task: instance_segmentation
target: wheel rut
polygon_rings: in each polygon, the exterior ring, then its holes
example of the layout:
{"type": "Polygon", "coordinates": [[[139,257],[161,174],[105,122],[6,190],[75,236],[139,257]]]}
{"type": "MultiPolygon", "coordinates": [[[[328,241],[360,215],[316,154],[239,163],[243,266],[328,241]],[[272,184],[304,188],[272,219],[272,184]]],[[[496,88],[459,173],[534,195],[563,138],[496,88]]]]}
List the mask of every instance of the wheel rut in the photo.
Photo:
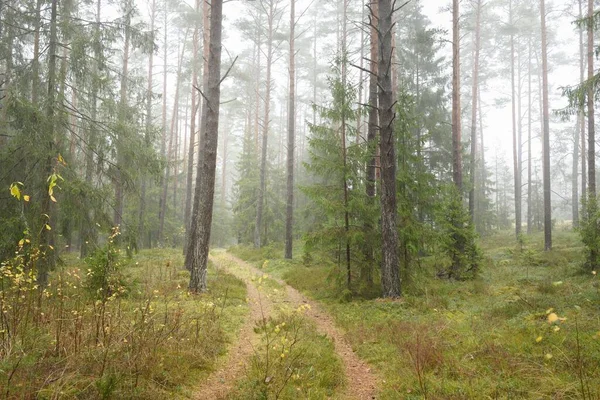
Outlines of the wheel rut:
{"type": "MultiPolygon", "coordinates": [[[[314,321],[319,333],[326,335],[333,342],[335,351],[343,363],[346,380],[346,388],[341,398],[363,400],[376,399],[378,383],[377,377],[373,374],[370,367],[355,354],[345,337],[343,331],[335,325],[331,316],[327,313],[315,302],[309,299],[294,288],[279,279],[270,277],[286,289],[287,300],[294,308],[304,303],[310,306],[306,313],[307,317],[314,321]]],[[[253,329],[257,321],[268,317],[273,308],[273,302],[265,296],[260,296],[250,277],[262,276],[263,272],[242,260],[228,253],[219,253],[219,260],[227,260],[240,268],[225,269],[245,281],[248,288],[251,310],[250,316],[241,331],[238,341],[231,350],[227,365],[231,362],[239,364],[236,377],[240,377],[243,370],[240,360],[245,364],[252,354],[252,344],[247,338],[253,337],[258,341],[253,329]],[[262,310],[260,305],[262,300],[262,310]]],[[[231,366],[224,365],[224,373],[229,374],[233,372],[231,366]]],[[[235,382],[234,378],[226,388],[230,390],[235,382]]],[[[226,376],[220,375],[220,379],[227,383],[226,376]]],[[[195,397],[199,398],[223,398],[223,394],[221,397],[195,397]]],[[[227,393],[221,390],[220,394],[227,393]]],[[[229,379],[233,378],[230,374],[229,379]]]]}

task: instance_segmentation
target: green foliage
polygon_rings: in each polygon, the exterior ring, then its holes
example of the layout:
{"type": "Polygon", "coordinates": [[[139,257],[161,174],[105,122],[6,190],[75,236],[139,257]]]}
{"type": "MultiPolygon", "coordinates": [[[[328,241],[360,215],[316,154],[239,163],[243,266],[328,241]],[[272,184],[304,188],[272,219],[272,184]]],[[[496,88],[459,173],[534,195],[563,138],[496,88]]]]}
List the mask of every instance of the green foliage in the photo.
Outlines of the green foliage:
{"type": "Polygon", "coordinates": [[[85,259],[88,268],[86,285],[89,291],[99,299],[105,301],[114,296],[116,297],[121,296],[127,291],[127,286],[123,272],[124,266],[117,240],[120,234],[119,227],[114,227],[105,246],[94,251],[90,256],[85,259]]]}
{"type": "Polygon", "coordinates": [[[462,196],[458,192],[454,185],[449,185],[445,193],[445,202],[443,207],[437,220],[440,225],[439,237],[440,245],[440,250],[448,257],[450,264],[439,274],[455,279],[463,279],[474,276],[477,272],[481,259],[481,254],[475,241],[476,235],[468,212],[463,204],[462,196]]]}
{"type": "Polygon", "coordinates": [[[45,399],[61,397],[79,398],[173,399],[190,397],[199,380],[213,369],[219,356],[223,354],[227,342],[235,335],[244,319],[246,292],[243,282],[223,272],[208,274],[213,294],[199,297],[189,296],[185,288],[189,279],[188,272],[179,269],[183,259],[179,251],[142,251],[132,262],[122,266],[123,270],[136,284],[127,296],[110,296],[103,300],[85,290],[90,278],[86,276],[86,266],[74,257],[66,256],[65,264],[49,275],[49,287],[42,291],[37,288],[36,278],[23,257],[4,261],[0,269],[1,286],[0,295],[0,381],[6,398],[38,398],[45,399]]]}
{"type": "MultiPolygon", "coordinates": [[[[350,83],[343,85],[340,74],[340,62],[333,67],[333,76],[329,78],[329,85],[332,96],[332,102],[326,106],[312,105],[319,113],[323,122],[319,125],[309,124],[311,135],[309,139],[309,160],[304,164],[313,181],[300,188],[309,199],[307,206],[314,219],[314,223],[308,230],[305,237],[307,247],[305,252],[309,253],[316,249],[325,250],[340,264],[345,255],[346,242],[350,244],[351,252],[352,275],[359,277],[362,284],[371,279],[373,266],[372,255],[366,253],[365,249],[376,249],[379,242],[379,234],[376,229],[378,217],[378,203],[367,196],[365,185],[365,168],[371,156],[366,144],[357,144],[352,141],[356,136],[355,121],[360,110],[354,109],[356,94],[356,88],[350,83]],[[346,163],[344,163],[341,135],[341,121],[345,120],[346,143],[353,143],[348,145],[346,163]],[[349,216],[349,232],[345,231],[344,218],[346,211],[349,216]],[[348,187],[348,197],[347,210],[344,200],[344,182],[348,187]]],[[[346,278],[340,266],[339,275],[340,283],[346,278]]]]}
{"type": "Polygon", "coordinates": [[[382,377],[378,399],[423,399],[506,398],[535,399],[560,396],[575,399],[596,399],[600,394],[594,380],[599,373],[600,351],[597,312],[599,298],[598,275],[574,273],[573,267],[583,258],[583,247],[576,234],[566,231],[556,232],[554,251],[544,253],[542,232],[528,237],[529,258],[546,261],[532,265],[515,249],[514,230],[482,238],[480,246],[493,261],[493,266],[481,268],[476,279],[457,281],[430,278],[436,273],[436,260],[429,256],[421,261],[421,273],[405,288],[403,301],[360,300],[342,303],[326,278],[330,267],[320,262],[318,253],[312,253],[316,261],[308,268],[281,260],[270,260],[267,272],[284,277],[286,281],[321,302],[345,331],[353,349],[382,377]]]}
{"type": "Polygon", "coordinates": [[[582,209],[580,225],[578,229],[581,239],[587,251],[587,258],[586,265],[589,270],[597,271],[600,258],[600,210],[598,206],[598,200],[595,196],[588,195],[588,197],[582,201],[582,209]]]}

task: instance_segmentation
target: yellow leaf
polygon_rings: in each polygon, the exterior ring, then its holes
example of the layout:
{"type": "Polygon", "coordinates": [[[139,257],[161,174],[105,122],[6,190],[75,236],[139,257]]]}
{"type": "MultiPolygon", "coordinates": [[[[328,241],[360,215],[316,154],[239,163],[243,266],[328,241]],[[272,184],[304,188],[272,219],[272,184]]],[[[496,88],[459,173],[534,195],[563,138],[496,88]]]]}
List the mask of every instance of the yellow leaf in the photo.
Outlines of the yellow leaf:
{"type": "Polygon", "coordinates": [[[559,320],[559,318],[556,313],[549,313],[547,317],[547,322],[549,323],[553,323],[559,320]]]}
{"type": "Polygon", "coordinates": [[[50,225],[49,224],[45,224],[45,229],[47,230],[51,230],[52,229],[50,225]]]}
{"type": "Polygon", "coordinates": [[[552,329],[556,332],[558,332],[560,329],[560,327],[558,326],[556,326],[552,329]]]}
{"type": "Polygon", "coordinates": [[[54,202],[56,203],[57,202],[54,196],[52,195],[50,195],[50,199],[54,202]]]}
{"type": "Polygon", "coordinates": [[[10,188],[10,192],[12,196],[20,200],[21,193],[17,185],[15,184],[11,184],[10,188]]]}
{"type": "Polygon", "coordinates": [[[537,344],[538,343],[542,341],[543,339],[543,337],[542,336],[538,336],[536,339],[537,344]]]}
{"type": "Polygon", "coordinates": [[[555,309],[551,308],[547,310],[546,309],[546,313],[547,315],[553,312],[554,310],[555,309]]]}
{"type": "Polygon", "coordinates": [[[30,200],[30,196],[28,195],[24,195],[23,198],[25,202],[29,202],[30,200]]]}
{"type": "Polygon", "coordinates": [[[552,359],[553,356],[551,355],[553,354],[547,353],[545,356],[546,359],[548,360],[552,359]]]}

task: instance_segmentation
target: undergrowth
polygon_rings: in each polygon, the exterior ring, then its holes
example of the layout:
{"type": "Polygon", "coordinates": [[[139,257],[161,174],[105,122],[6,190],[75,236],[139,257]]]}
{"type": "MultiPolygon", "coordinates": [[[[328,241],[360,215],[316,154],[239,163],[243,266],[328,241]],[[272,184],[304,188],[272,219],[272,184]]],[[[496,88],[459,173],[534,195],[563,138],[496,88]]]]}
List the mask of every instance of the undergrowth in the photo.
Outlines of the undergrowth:
{"type": "Polygon", "coordinates": [[[94,253],[85,263],[69,254],[64,255],[64,264],[51,273],[48,287],[42,291],[38,288],[34,274],[27,266],[27,257],[22,248],[13,259],[3,262],[0,271],[0,398],[11,398],[160,399],[187,397],[204,374],[208,374],[243,319],[246,292],[244,284],[233,276],[222,273],[209,275],[211,292],[200,296],[192,296],[187,293],[188,272],[181,269],[182,257],[177,250],[159,250],[143,251],[131,261],[121,256],[120,250],[109,242],[106,247],[94,253]]]}
{"type": "Polygon", "coordinates": [[[491,261],[482,267],[477,278],[470,281],[451,281],[436,278],[436,255],[420,259],[419,270],[410,271],[410,280],[404,285],[404,297],[398,301],[358,299],[344,303],[335,288],[335,282],[326,279],[333,266],[322,263],[319,254],[312,254],[308,265],[302,261],[302,255],[294,260],[270,259],[266,261],[262,254],[247,248],[232,248],[232,252],[253,261],[266,272],[283,278],[290,284],[321,302],[347,332],[347,338],[359,355],[370,363],[382,378],[381,399],[424,399],[508,398],[531,399],[547,398],[562,399],[600,399],[600,388],[597,383],[600,372],[600,282],[597,275],[584,268],[585,252],[577,234],[563,229],[554,233],[555,250],[544,252],[542,234],[526,236],[518,243],[512,233],[503,233],[481,240],[479,244],[485,257],[491,261]]]}

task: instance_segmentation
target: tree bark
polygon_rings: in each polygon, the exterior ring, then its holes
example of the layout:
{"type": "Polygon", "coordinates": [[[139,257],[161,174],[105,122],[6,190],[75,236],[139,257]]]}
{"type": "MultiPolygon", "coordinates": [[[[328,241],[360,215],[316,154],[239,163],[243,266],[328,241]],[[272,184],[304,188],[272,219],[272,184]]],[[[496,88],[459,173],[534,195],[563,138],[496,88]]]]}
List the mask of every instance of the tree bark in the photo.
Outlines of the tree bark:
{"type": "Polygon", "coordinates": [[[204,136],[200,138],[203,144],[200,151],[204,153],[199,159],[197,174],[197,181],[194,202],[192,233],[188,251],[190,265],[185,265],[191,272],[189,290],[195,293],[207,290],[206,275],[213,212],[215,179],[218,138],[220,99],[220,84],[222,20],[223,16],[222,12],[223,0],[211,0],[210,21],[210,31],[207,87],[204,88],[205,95],[204,106],[207,110],[204,136]],[[202,182],[198,182],[201,176],[202,182]]]}
{"type": "MultiPolygon", "coordinates": [[[[594,104],[594,91],[591,83],[594,77],[594,56],[595,52],[594,41],[594,27],[592,23],[589,23],[587,28],[588,44],[588,57],[587,61],[589,89],[587,95],[588,132],[588,158],[587,162],[588,166],[588,189],[590,198],[595,198],[596,194],[595,152],[595,127],[594,104]]],[[[593,0],[588,0],[588,18],[592,19],[594,15],[594,4],[593,0]]]]}
{"type": "MultiPolygon", "coordinates": [[[[594,40],[594,25],[592,21],[594,17],[594,0],[588,0],[588,17],[590,20],[587,27],[588,41],[588,57],[587,61],[588,73],[588,83],[589,87],[587,95],[588,131],[588,158],[587,162],[588,166],[588,189],[589,193],[588,202],[595,204],[594,211],[597,211],[596,184],[595,157],[595,138],[594,91],[592,83],[594,78],[594,57],[595,53],[594,40]]],[[[592,269],[596,271],[597,265],[597,261],[598,255],[594,246],[591,245],[589,261],[592,269]]],[[[596,215],[590,215],[590,223],[594,223],[597,228],[596,215]]],[[[596,240],[598,234],[596,232],[596,240]]]]}
{"type": "MultiPolygon", "coordinates": [[[[123,61],[120,85],[119,123],[121,124],[121,131],[125,127],[127,119],[127,93],[129,74],[129,57],[131,34],[130,28],[132,7],[128,1],[125,18],[125,39],[123,51],[123,61]]],[[[122,224],[124,205],[124,188],[122,168],[124,168],[124,162],[122,149],[124,138],[119,135],[116,144],[116,170],[114,179],[115,191],[115,203],[113,223],[114,227],[118,227],[122,224]]]]}
{"type": "Polygon", "coordinates": [[[477,0],[476,7],[475,45],[473,68],[471,120],[471,139],[470,180],[469,203],[469,212],[471,217],[471,221],[475,223],[476,217],[475,213],[476,207],[476,183],[477,131],[477,119],[478,97],[479,92],[478,88],[479,82],[479,69],[481,34],[480,35],[481,16],[482,0],[477,0]]]}
{"type": "MultiPolygon", "coordinates": [[[[47,136],[47,155],[44,167],[42,181],[46,182],[46,178],[52,175],[54,166],[55,138],[55,104],[56,92],[57,34],[57,6],[58,0],[52,0],[51,8],[50,27],[50,41],[48,51],[48,97],[46,105],[46,114],[48,127],[47,136]]],[[[48,283],[48,272],[54,267],[56,254],[54,247],[54,230],[42,227],[41,231],[40,244],[43,251],[43,259],[38,263],[37,280],[38,284],[42,288],[46,287],[48,283]]],[[[41,214],[47,216],[46,224],[52,228],[53,215],[54,211],[54,203],[45,189],[41,204],[41,214]]]]}
{"type": "Polygon", "coordinates": [[[341,129],[342,159],[343,157],[343,178],[344,200],[344,217],[346,261],[347,288],[351,289],[351,255],[349,235],[349,201],[347,169],[346,125],[347,118],[346,111],[346,106],[347,65],[347,20],[348,0],[342,0],[343,6],[342,15],[341,60],[341,74],[343,91],[344,91],[342,98],[341,129]]]}
{"type": "Polygon", "coordinates": [[[532,123],[533,125],[532,116],[532,106],[533,108],[532,99],[532,48],[531,37],[530,35],[528,42],[529,55],[528,60],[528,147],[527,145],[528,159],[527,192],[527,235],[532,232],[533,213],[532,206],[532,123]]]}
{"type": "Polygon", "coordinates": [[[256,221],[254,235],[254,248],[260,248],[263,243],[261,239],[263,224],[263,212],[265,203],[264,199],[266,190],[266,186],[268,138],[270,121],[270,112],[271,90],[272,86],[271,77],[271,72],[273,60],[273,40],[275,12],[274,5],[274,0],[268,0],[267,31],[266,75],[265,104],[262,138],[262,143],[260,169],[260,185],[258,193],[256,221]]]}
{"type": "Polygon", "coordinates": [[[397,217],[396,184],[396,165],[394,123],[395,118],[392,79],[392,69],[391,64],[393,59],[392,38],[392,7],[391,0],[378,0],[379,6],[379,22],[378,26],[379,44],[378,64],[379,108],[380,133],[381,181],[381,199],[382,253],[381,280],[383,297],[396,298],[401,295],[401,291],[399,271],[397,217]]]}
{"type": "MultiPolygon", "coordinates": [[[[587,199],[587,171],[586,158],[587,156],[586,151],[587,147],[586,142],[586,129],[585,110],[583,106],[578,114],[580,115],[581,133],[581,199],[587,199]]],[[[580,83],[583,84],[585,77],[585,66],[586,60],[584,46],[584,31],[581,27],[579,33],[580,34],[579,38],[580,64],[580,83]]],[[[579,15],[580,19],[584,17],[583,10],[583,0],[579,0],[579,15]]]]}
{"type": "Polygon", "coordinates": [[[295,0],[290,0],[290,17],[289,58],[289,100],[288,123],[287,158],[287,191],[286,214],[285,251],[285,259],[292,259],[293,253],[293,227],[294,193],[294,163],[295,141],[295,121],[296,117],[295,102],[295,26],[295,0]]]}
{"type": "Polygon", "coordinates": [[[459,18],[459,0],[453,0],[453,41],[452,45],[453,51],[453,66],[452,89],[452,137],[453,159],[453,181],[459,192],[462,196],[462,153],[461,130],[461,115],[460,92],[460,41],[459,18]]]}
{"type": "Polygon", "coordinates": [[[543,119],[544,123],[543,138],[543,180],[544,202],[544,246],[547,251],[552,249],[552,234],[551,203],[550,147],[549,116],[548,71],[546,16],[545,0],[540,0],[541,23],[542,37],[542,63],[543,95],[543,119]]]}
{"type": "Polygon", "coordinates": [[[512,0],[509,3],[509,25],[511,29],[510,42],[510,48],[511,54],[510,58],[511,66],[511,96],[512,118],[513,153],[514,194],[515,218],[515,233],[517,240],[521,232],[521,174],[518,153],[520,145],[517,133],[517,112],[516,107],[517,103],[515,89],[515,40],[513,30],[514,19],[512,6],[513,2],[512,0]]]}
{"type": "Polygon", "coordinates": [[[378,89],[377,84],[379,44],[379,40],[377,27],[379,22],[379,7],[378,0],[372,0],[371,7],[370,23],[371,29],[370,69],[369,92],[369,116],[367,138],[367,142],[368,150],[371,155],[366,167],[366,192],[367,196],[374,198],[376,194],[376,189],[375,185],[376,177],[376,145],[379,126],[378,103],[378,89]]]}
{"type": "Polygon", "coordinates": [[[166,155],[166,165],[163,182],[159,213],[159,221],[158,242],[163,245],[164,233],[164,223],[167,207],[167,198],[170,174],[171,170],[172,158],[174,154],[173,147],[177,129],[177,122],[179,114],[179,93],[181,84],[183,60],[185,53],[185,45],[187,41],[188,32],[186,32],[182,47],[181,54],[179,58],[176,78],[175,93],[171,122],[168,148],[166,155]]]}
{"type": "MultiPolygon", "coordinates": [[[[152,120],[152,101],[153,79],[153,73],[154,51],[151,51],[149,55],[148,66],[148,82],[146,96],[146,122],[144,142],[146,147],[149,148],[152,146],[151,140],[152,120]]],[[[143,245],[144,231],[145,227],[144,224],[146,204],[146,193],[148,177],[143,173],[141,180],[142,180],[140,202],[140,208],[138,218],[138,241],[143,245]]],[[[156,14],[156,0],[152,0],[150,11],[150,31],[152,35],[152,41],[154,41],[154,33],[156,14]]]]}

